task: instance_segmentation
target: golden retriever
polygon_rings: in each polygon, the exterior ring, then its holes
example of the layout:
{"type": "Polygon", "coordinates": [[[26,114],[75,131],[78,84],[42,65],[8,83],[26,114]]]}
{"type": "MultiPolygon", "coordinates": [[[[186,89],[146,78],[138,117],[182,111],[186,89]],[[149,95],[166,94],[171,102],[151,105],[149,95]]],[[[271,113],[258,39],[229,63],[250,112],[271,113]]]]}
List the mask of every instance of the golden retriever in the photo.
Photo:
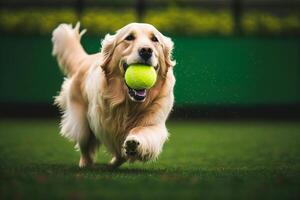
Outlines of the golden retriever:
{"type": "Polygon", "coordinates": [[[175,62],[172,58],[173,43],[170,38],[163,35],[153,25],[142,23],[131,23],[120,29],[113,35],[107,34],[103,40],[100,53],[88,55],[80,44],[80,40],[85,31],[79,32],[79,22],[74,28],[67,24],[60,24],[53,32],[53,55],[57,58],[60,68],[66,76],[59,95],[55,99],[55,103],[61,110],[63,114],[61,122],[61,134],[75,143],[81,154],[79,166],[83,167],[93,164],[96,151],[103,144],[113,156],[109,164],[112,167],[117,167],[127,161],[132,162],[137,160],[142,161],[147,161],[156,159],[162,150],[164,142],[168,139],[168,133],[165,123],[173,105],[174,99],[173,91],[175,80],[173,73],[175,62]],[[124,74],[128,65],[138,63],[153,66],[157,73],[157,81],[151,89],[146,90],[135,90],[125,85],[124,74]]]}

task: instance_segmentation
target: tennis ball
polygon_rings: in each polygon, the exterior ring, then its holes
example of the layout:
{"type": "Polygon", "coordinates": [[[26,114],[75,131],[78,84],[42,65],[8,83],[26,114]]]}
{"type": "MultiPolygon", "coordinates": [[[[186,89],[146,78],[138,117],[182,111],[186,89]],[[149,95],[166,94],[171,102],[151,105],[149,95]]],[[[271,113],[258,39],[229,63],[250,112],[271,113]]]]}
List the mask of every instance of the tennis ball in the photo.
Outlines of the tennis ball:
{"type": "Polygon", "coordinates": [[[131,88],[138,90],[144,89],[148,89],[152,87],[155,83],[157,78],[157,75],[155,70],[152,66],[137,64],[133,64],[135,65],[130,65],[127,69],[125,73],[125,81],[127,85],[131,88]]]}

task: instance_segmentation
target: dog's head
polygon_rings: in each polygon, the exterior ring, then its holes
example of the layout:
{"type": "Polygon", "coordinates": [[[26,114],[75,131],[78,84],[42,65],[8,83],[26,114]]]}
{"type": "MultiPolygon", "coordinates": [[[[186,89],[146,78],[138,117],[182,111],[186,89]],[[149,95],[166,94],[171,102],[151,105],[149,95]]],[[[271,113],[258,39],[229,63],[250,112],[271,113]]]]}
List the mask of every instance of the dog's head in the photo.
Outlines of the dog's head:
{"type": "Polygon", "coordinates": [[[106,35],[102,42],[102,46],[101,51],[102,55],[101,66],[108,77],[108,79],[115,80],[121,80],[123,87],[121,87],[124,93],[127,93],[129,98],[133,101],[138,102],[144,102],[149,92],[146,89],[142,90],[136,90],[129,87],[125,84],[124,75],[128,66],[132,64],[144,64],[153,66],[156,71],[158,79],[156,85],[160,82],[162,82],[169,68],[175,66],[175,61],[172,60],[173,43],[170,38],[167,37],[162,34],[152,25],[143,23],[131,23],[117,31],[115,35],[106,35]]]}

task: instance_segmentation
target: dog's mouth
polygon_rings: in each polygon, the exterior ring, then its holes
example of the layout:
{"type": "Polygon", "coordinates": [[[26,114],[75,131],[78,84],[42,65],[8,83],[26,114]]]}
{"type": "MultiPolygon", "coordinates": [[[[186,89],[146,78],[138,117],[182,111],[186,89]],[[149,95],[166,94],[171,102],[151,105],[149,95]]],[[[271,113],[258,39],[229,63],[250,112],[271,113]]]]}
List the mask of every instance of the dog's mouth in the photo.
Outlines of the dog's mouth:
{"type": "MultiPolygon", "coordinates": [[[[128,89],[128,95],[131,100],[137,102],[144,102],[147,96],[147,91],[148,93],[147,89],[141,89],[137,90],[132,88],[127,85],[125,81],[124,81],[128,89]]],[[[126,71],[129,66],[128,64],[124,62],[123,65],[124,73],[124,75],[126,71]]],[[[158,66],[157,66],[153,68],[156,69],[154,70],[158,71],[158,66]]]]}
{"type": "Polygon", "coordinates": [[[127,86],[128,88],[128,94],[131,100],[138,102],[142,102],[145,101],[147,95],[147,91],[146,89],[136,90],[127,86]]]}

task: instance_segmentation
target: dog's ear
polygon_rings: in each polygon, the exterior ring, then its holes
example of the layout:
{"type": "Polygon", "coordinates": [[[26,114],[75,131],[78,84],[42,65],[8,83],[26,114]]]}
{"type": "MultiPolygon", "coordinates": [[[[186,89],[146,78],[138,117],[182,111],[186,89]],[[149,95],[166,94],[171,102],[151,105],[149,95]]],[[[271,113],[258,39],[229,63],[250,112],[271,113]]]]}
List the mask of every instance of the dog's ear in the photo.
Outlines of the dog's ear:
{"type": "Polygon", "coordinates": [[[173,60],[172,56],[174,45],[173,41],[168,37],[164,36],[163,37],[163,50],[165,61],[165,63],[167,67],[171,67],[175,66],[176,62],[177,61],[173,60]]]}
{"type": "Polygon", "coordinates": [[[116,46],[116,35],[114,35],[106,34],[104,38],[101,43],[101,48],[102,60],[100,61],[100,65],[104,71],[107,71],[107,66],[112,57],[114,51],[116,46]]]}

